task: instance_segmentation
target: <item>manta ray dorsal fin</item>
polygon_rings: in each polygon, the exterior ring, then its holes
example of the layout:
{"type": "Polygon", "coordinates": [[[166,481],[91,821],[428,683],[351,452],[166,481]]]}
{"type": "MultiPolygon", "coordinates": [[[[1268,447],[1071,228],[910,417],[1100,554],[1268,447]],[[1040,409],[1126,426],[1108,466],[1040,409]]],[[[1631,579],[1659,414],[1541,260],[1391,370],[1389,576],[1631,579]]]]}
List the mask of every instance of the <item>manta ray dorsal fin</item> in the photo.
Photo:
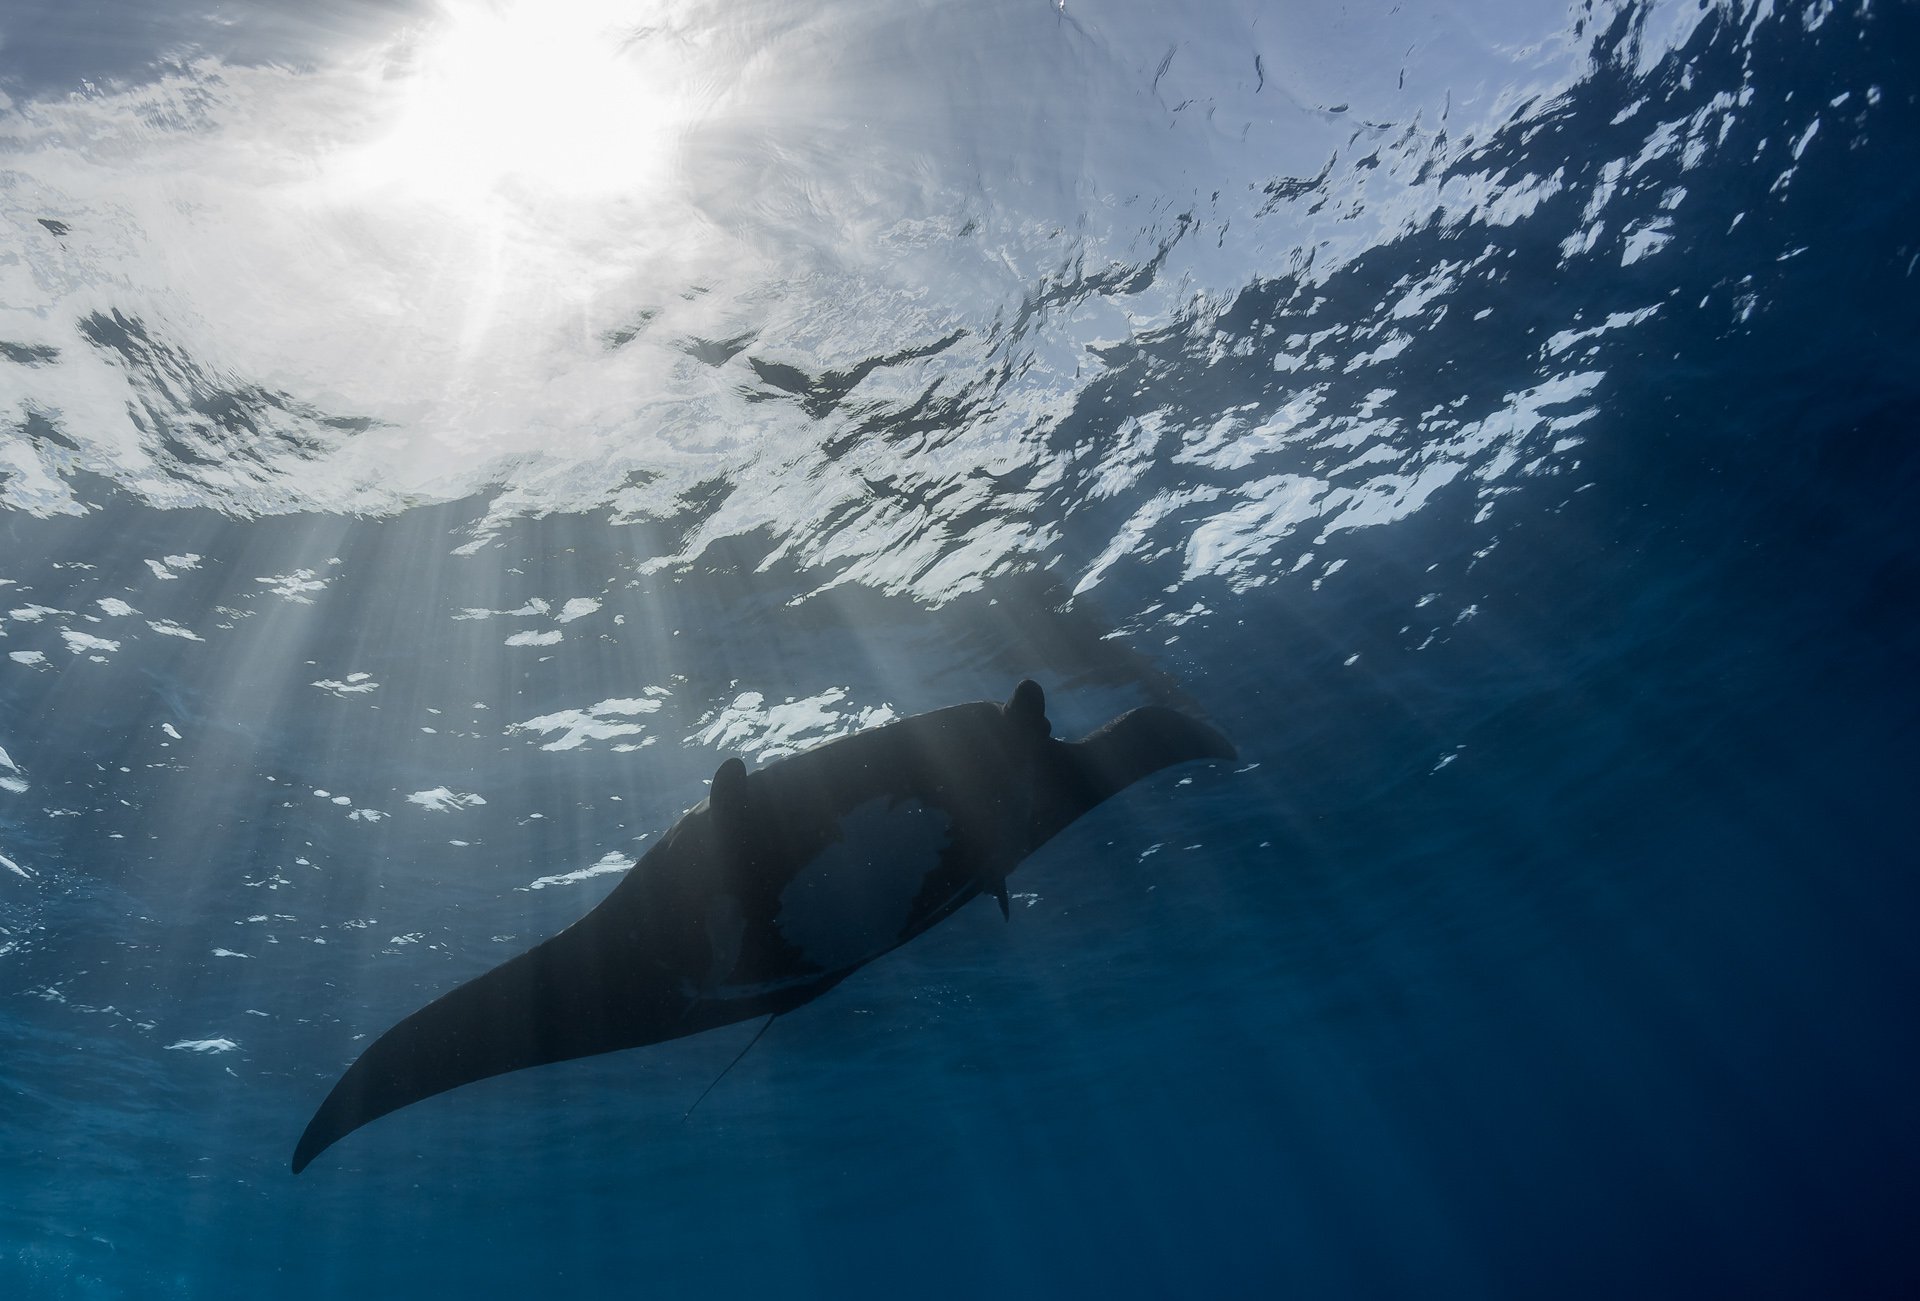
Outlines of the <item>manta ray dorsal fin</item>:
{"type": "Polygon", "coordinates": [[[1007,879],[1004,875],[995,880],[983,883],[983,888],[996,899],[1004,920],[1010,921],[1010,902],[1007,879]]]}
{"type": "Polygon", "coordinates": [[[722,826],[739,827],[747,814],[747,772],[743,761],[738,757],[730,757],[716,771],[711,783],[709,798],[710,809],[722,826]]]}
{"type": "Polygon", "coordinates": [[[1051,726],[1045,711],[1045,696],[1041,687],[1029,678],[1020,682],[1002,708],[1003,716],[1017,727],[1043,738],[1051,735],[1051,726]]]}

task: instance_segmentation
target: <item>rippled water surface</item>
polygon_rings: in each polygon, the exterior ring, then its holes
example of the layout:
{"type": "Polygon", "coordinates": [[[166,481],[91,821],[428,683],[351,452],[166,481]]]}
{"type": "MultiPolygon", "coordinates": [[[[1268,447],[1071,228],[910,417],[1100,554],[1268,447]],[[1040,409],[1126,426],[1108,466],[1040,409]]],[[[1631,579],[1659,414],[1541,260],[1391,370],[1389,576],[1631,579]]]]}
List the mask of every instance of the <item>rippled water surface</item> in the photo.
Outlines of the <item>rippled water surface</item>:
{"type": "Polygon", "coordinates": [[[1920,375],[1920,14],[1905,2],[1232,4],[736,2],[187,7],[18,1],[0,15],[0,1287],[13,1297],[510,1296],[561,1289],[656,1296],[1898,1296],[1920,1285],[1914,842],[1920,375]],[[1098,808],[1019,869],[1008,922],[980,901],[775,1026],[687,1120],[751,1026],[498,1078],[394,1114],[289,1175],[291,1145],[340,1070],[397,1018],[581,916],[738,754],[755,768],[852,730],[1009,689],[1035,677],[1062,735],[1154,701],[1210,719],[1238,743],[1239,763],[1167,773],[1098,808]]]}

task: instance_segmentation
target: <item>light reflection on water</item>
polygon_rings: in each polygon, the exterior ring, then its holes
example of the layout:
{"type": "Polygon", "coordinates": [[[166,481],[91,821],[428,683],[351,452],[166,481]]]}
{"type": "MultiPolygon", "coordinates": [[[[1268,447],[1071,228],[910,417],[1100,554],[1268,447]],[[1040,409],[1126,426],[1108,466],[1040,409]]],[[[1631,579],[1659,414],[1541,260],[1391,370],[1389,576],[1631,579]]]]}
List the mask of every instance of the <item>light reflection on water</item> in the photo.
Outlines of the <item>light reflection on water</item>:
{"type": "MultiPolygon", "coordinates": [[[[15,103],[9,212],[27,252],[11,337],[56,359],[19,368],[13,409],[52,425],[6,484],[16,507],[72,509],[60,467],[84,466],[165,505],[380,510],[494,488],[494,515],[610,505],[621,519],[671,519],[715,481],[735,486],[722,508],[685,530],[678,553],[770,526],[813,564],[936,598],[1052,541],[1007,492],[974,528],[950,525],[993,491],[976,477],[1031,471],[1042,488],[1074,459],[1046,443],[1112,369],[1107,354],[1167,330],[1205,335],[1238,292],[1279,274],[1316,286],[1370,246],[1430,222],[1509,225],[1561,182],[1447,165],[1582,73],[1579,41],[1514,41],[1562,23],[1552,5],[1504,16],[1500,42],[1475,41],[1445,11],[1387,15],[1381,28],[1232,9],[1170,21],[1147,10],[1084,14],[1020,5],[787,11],[783,7],[590,5],[560,20],[526,6],[447,8],[384,37],[311,52],[298,66],[183,59],[153,81],[15,103]],[[906,495],[938,495],[935,510],[870,504],[875,485],[898,480],[906,495]]],[[[1343,319],[1214,346],[1286,358],[1311,338],[1319,367],[1382,363],[1406,346],[1407,333],[1343,319]]],[[[1411,324],[1459,272],[1449,260],[1394,307],[1411,324]]],[[[1304,381],[1273,408],[1317,397],[1304,381]]]]}

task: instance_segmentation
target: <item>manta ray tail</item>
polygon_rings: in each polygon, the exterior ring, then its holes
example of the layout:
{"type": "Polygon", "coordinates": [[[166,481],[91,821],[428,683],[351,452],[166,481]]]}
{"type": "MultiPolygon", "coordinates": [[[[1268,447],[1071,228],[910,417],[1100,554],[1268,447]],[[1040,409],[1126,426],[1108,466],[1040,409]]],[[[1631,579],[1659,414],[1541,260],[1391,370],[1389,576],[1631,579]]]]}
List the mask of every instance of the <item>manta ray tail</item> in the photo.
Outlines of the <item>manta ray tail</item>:
{"type": "Polygon", "coordinates": [[[682,1119],[683,1125],[698,1107],[746,1056],[758,1042],[778,1017],[777,1013],[769,1016],[748,1042],[723,1070],[707,1087],[687,1110],[682,1119]]]}

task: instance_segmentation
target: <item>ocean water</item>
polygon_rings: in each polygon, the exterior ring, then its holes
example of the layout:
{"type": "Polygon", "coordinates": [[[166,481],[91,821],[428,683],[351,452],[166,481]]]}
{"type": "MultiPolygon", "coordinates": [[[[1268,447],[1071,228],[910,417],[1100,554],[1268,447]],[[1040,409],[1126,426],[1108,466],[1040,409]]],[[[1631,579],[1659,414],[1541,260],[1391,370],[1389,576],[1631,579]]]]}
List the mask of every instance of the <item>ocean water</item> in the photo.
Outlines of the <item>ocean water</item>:
{"type": "Polygon", "coordinates": [[[1920,13],[1911,3],[1151,3],[387,5],[227,8],[13,1],[0,16],[0,1294],[16,1298],[631,1295],[658,1297],[1895,1297],[1920,1289],[1915,748],[1919,739],[1920,13]],[[1170,703],[1230,734],[1240,761],[1168,771],[1100,806],[1018,869],[1010,920],[981,900],[774,1026],[689,1117],[753,1025],[471,1084],[368,1125],[292,1176],[292,1144],[344,1066],[396,1019],[583,915],[735,754],[757,767],[849,731],[964,700],[1002,699],[1023,676],[1044,684],[1056,733],[1079,736],[1131,705],[1170,703]]]}

